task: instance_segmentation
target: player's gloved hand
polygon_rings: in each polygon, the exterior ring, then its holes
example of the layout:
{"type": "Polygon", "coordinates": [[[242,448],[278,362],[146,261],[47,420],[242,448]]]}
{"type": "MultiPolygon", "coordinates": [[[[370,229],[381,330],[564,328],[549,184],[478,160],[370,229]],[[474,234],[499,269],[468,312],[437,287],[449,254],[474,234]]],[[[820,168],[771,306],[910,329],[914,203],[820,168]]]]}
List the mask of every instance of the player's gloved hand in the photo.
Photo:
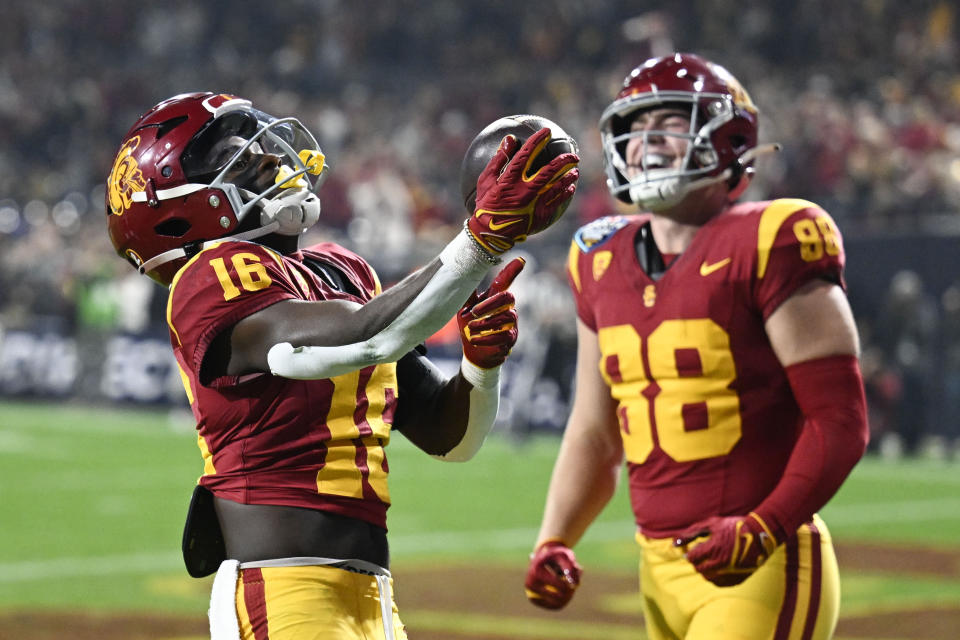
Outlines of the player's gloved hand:
{"type": "Polygon", "coordinates": [[[548,127],[533,133],[521,147],[516,137],[509,135],[504,138],[493,157],[478,177],[475,213],[467,222],[468,231],[487,251],[495,255],[505,252],[528,236],[542,231],[559,219],[576,190],[579,157],[572,153],[561,154],[531,175],[530,168],[539,152],[549,143],[552,134],[548,127]]]}
{"type": "Polygon", "coordinates": [[[457,314],[457,319],[465,358],[478,367],[485,369],[492,369],[501,365],[509,354],[518,337],[517,320],[514,296],[507,289],[525,265],[525,259],[517,257],[505,266],[494,279],[488,289],[481,293],[476,289],[457,314]]]}
{"type": "Polygon", "coordinates": [[[534,604],[547,609],[560,609],[567,605],[579,584],[583,570],[577,562],[573,551],[560,540],[552,539],[541,543],[532,554],[525,582],[526,597],[534,604]]]}
{"type": "Polygon", "coordinates": [[[778,543],[770,529],[757,514],[752,512],[746,516],[720,517],[709,518],[681,533],[675,540],[675,546],[684,547],[686,557],[707,580],[719,586],[731,586],[739,584],[748,578],[772,554],[778,543]]]}

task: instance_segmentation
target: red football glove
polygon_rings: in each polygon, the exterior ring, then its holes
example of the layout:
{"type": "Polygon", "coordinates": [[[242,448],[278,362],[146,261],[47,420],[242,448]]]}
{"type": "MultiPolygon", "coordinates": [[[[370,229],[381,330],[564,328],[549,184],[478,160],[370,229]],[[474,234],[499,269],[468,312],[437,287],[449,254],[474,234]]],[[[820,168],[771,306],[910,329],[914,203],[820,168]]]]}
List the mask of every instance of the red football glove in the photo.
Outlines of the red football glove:
{"type": "Polygon", "coordinates": [[[532,175],[528,175],[529,168],[536,156],[551,140],[550,128],[544,128],[530,136],[520,149],[517,138],[511,135],[505,136],[498,149],[478,178],[475,213],[469,218],[467,226],[472,236],[490,253],[499,254],[508,250],[528,236],[546,229],[558,219],[574,194],[579,173],[577,166],[579,158],[575,153],[560,154],[532,175]]]}
{"type": "Polygon", "coordinates": [[[739,584],[748,578],[772,554],[778,543],[769,528],[757,514],[752,512],[744,517],[712,517],[690,528],[679,535],[675,541],[675,546],[687,548],[686,557],[705,578],[718,586],[730,586],[739,584]],[[705,541],[694,542],[705,535],[705,541]]]}
{"type": "Polygon", "coordinates": [[[483,369],[490,369],[500,366],[509,354],[518,337],[517,320],[514,296],[507,289],[524,267],[526,261],[522,258],[515,258],[502,269],[485,292],[474,291],[458,313],[457,318],[465,358],[475,365],[483,369]]]}
{"type": "Polygon", "coordinates": [[[567,605],[579,584],[583,570],[577,562],[573,551],[561,541],[554,539],[543,542],[532,555],[525,582],[526,597],[534,604],[547,609],[560,609],[567,605]]]}

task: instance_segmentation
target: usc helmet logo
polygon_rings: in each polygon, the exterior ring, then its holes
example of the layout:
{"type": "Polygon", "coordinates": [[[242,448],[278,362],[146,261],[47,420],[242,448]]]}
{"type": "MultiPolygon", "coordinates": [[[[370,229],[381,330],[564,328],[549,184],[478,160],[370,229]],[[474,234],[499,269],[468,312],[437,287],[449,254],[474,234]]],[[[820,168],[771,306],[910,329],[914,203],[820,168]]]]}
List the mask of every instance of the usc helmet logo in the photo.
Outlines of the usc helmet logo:
{"type": "Polygon", "coordinates": [[[132,157],[132,153],[140,143],[140,136],[134,136],[125,143],[118,153],[108,180],[108,197],[110,212],[115,215],[122,215],[132,205],[132,193],[145,191],[146,182],[136,160],[132,157]]]}

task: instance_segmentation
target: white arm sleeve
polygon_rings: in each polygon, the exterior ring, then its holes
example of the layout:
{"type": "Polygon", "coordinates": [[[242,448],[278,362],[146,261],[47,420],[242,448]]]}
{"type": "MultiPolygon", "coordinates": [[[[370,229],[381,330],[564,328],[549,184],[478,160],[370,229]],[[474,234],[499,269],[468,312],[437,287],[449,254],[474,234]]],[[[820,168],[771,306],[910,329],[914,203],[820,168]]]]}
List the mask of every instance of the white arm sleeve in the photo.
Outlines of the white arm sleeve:
{"type": "Polygon", "coordinates": [[[451,462],[464,462],[470,460],[479,450],[495,423],[498,411],[500,390],[499,385],[499,366],[492,369],[482,369],[463,358],[461,364],[461,374],[472,386],[469,396],[469,404],[468,423],[462,439],[455,447],[445,454],[430,456],[440,460],[451,462]]]}
{"type": "Polygon", "coordinates": [[[341,346],[314,346],[294,347],[289,343],[278,343],[271,348],[267,356],[271,374],[295,379],[318,379],[334,377],[374,364],[396,361],[411,349],[439,330],[459,309],[493,264],[500,261],[480,249],[464,230],[453,239],[440,254],[441,266],[414,300],[387,327],[366,341],[341,346]]]}

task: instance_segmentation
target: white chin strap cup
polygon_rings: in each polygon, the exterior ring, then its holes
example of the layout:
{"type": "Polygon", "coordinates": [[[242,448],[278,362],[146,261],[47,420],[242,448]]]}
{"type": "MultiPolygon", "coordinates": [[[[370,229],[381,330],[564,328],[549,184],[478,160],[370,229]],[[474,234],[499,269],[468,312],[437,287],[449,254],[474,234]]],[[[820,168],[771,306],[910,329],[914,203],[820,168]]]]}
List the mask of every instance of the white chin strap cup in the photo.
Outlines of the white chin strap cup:
{"type": "Polygon", "coordinates": [[[281,235],[294,236],[298,235],[315,224],[319,218],[321,208],[319,198],[313,193],[304,189],[298,189],[275,198],[266,199],[261,202],[261,225],[265,227],[274,223],[278,225],[275,232],[281,235]]]}
{"type": "Polygon", "coordinates": [[[632,185],[629,192],[633,202],[642,208],[654,211],[664,210],[675,205],[683,200],[690,192],[728,180],[731,176],[732,170],[728,169],[716,176],[700,178],[696,180],[688,181],[681,178],[675,178],[652,183],[632,185]]]}
{"type": "Polygon", "coordinates": [[[686,190],[682,188],[682,179],[675,177],[631,185],[629,189],[630,198],[637,205],[645,209],[660,209],[674,205],[682,199],[686,190]]]}

